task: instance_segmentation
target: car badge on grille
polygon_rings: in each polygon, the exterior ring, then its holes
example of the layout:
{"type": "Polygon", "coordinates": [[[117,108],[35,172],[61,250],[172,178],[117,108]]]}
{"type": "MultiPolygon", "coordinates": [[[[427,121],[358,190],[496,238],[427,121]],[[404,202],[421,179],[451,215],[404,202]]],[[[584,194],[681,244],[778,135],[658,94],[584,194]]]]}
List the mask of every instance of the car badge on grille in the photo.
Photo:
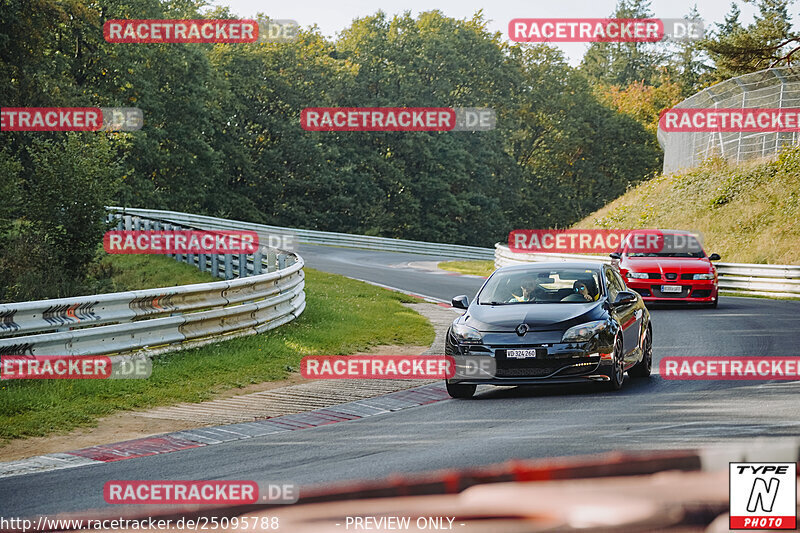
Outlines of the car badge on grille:
{"type": "Polygon", "coordinates": [[[522,323],[517,326],[515,330],[518,336],[524,336],[526,332],[527,332],[529,328],[528,328],[527,324],[522,323]]]}
{"type": "Polygon", "coordinates": [[[669,280],[673,280],[677,279],[677,274],[675,273],[668,273],[664,276],[669,280]]]}

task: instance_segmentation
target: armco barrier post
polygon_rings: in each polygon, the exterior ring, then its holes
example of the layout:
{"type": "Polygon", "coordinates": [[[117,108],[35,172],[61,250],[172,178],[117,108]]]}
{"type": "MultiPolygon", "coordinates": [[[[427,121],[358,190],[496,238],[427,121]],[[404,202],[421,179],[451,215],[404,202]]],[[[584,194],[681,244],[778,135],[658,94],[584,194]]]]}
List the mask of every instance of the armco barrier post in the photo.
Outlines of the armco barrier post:
{"type": "Polygon", "coordinates": [[[274,272],[276,269],[276,254],[274,250],[270,249],[268,252],[267,258],[268,266],[268,272],[274,272]]]}
{"type": "Polygon", "coordinates": [[[255,252],[253,258],[253,275],[256,276],[262,274],[262,259],[263,261],[262,249],[259,247],[255,252]]]}
{"type": "MultiPolygon", "coordinates": [[[[168,223],[164,223],[163,226],[164,231],[171,231],[172,227],[172,225],[168,223]]],[[[173,254],[167,253],[168,254],[163,254],[167,257],[174,257],[173,254]]]]}
{"type": "Polygon", "coordinates": [[[285,268],[286,268],[286,255],[284,254],[279,254],[278,257],[278,269],[281,270],[285,268]]]}
{"type": "Polygon", "coordinates": [[[239,254],[238,258],[239,278],[248,277],[247,258],[246,254],[239,254]]]}
{"type": "MultiPolygon", "coordinates": [[[[174,257],[177,261],[181,262],[185,262],[185,255],[181,253],[176,253],[174,257]]],[[[174,225],[172,229],[175,231],[180,231],[184,228],[180,227],[182,226],[174,225]]]]}
{"type": "Polygon", "coordinates": [[[215,253],[211,255],[211,272],[212,276],[216,278],[220,277],[219,266],[219,255],[215,253]]]}
{"type": "Polygon", "coordinates": [[[198,266],[201,272],[205,272],[207,268],[207,258],[206,254],[199,254],[198,257],[198,266]]]}
{"type": "Polygon", "coordinates": [[[233,269],[232,254],[224,254],[224,264],[225,272],[224,279],[228,280],[233,279],[233,269]]]}
{"type": "Polygon", "coordinates": [[[130,215],[126,215],[122,218],[124,218],[124,225],[125,225],[124,229],[127,230],[131,230],[132,228],[132,218],[130,215]]]}

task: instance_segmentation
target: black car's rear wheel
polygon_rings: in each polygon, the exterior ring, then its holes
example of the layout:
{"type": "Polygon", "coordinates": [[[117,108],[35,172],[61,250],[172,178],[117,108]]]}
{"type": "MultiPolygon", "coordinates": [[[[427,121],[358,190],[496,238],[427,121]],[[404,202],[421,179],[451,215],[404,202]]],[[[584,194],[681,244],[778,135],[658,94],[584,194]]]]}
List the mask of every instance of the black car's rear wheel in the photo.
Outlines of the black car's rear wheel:
{"type": "Polygon", "coordinates": [[[453,398],[466,399],[471,398],[474,394],[476,390],[477,385],[473,384],[452,384],[447,381],[446,386],[448,394],[453,398]]]}
{"type": "Polygon", "coordinates": [[[610,380],[608,384],[611,390],[616,391],[621,389],[624,379],[624,360],[622,340],[620,337],[617,337],[614,344],[613,361],[613,366],[610,373],[610,380]]]}
{"type": "Polygon", "coordinates": [[[651,376],[652,364],[652,330],[649,324],[642,345],[642,360],[628,371],[629,375],[633,377],[640,377],[645,378],[651,376]]]}

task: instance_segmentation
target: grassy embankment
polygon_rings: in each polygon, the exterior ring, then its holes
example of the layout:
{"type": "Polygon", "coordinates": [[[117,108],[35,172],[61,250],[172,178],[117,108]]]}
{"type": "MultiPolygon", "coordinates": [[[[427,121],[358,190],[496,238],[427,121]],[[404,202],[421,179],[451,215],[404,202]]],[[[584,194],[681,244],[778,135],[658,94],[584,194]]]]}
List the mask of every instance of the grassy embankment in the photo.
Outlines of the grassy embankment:
{"type": "MultiPolygon", "coordinates": [[[[67,432],[78,427],[94,425],[98,418],[123,410],[143,409],[180,402],[196,402],[212,399],[215,393],[256,383],[283,379],[292,371],[298,371],[301,357],[312,354],[331,355],[350,354],[383,344],[427,345],[433,341],[433,328],[425,318],[400,304],[419,300],[364,283],[306,268],[307,308],[297,320],[260,335],[244,337],[200,348],[164,355],[154,359],[152,377],[146,380],[45,380],[5,381],[0,384],[0,443],[13,439],[67,432]]],[[[123,290],[172,285],[210,281],[210,276],[189,266],[161,256],[113,256],[103,260],[113,270],[112,279],[115,290],[123,290]]]]}
{"type": "MultiPolygon", "coordinates": [[[[800,148],[785,151],[776,161],[759,161],[732,166],[720,160],[711,160],[699,167],[685,172],[658,176],[641,184],[573,226],[577,228],[647,228],[695,230],[701,232],[707,253],[720,253],[723,262],[785,264],[800,264],[800,148]]],[[[485,275],[492,266],[490,260],[439,264],[441,268],[466,273],[485,275]]]]}

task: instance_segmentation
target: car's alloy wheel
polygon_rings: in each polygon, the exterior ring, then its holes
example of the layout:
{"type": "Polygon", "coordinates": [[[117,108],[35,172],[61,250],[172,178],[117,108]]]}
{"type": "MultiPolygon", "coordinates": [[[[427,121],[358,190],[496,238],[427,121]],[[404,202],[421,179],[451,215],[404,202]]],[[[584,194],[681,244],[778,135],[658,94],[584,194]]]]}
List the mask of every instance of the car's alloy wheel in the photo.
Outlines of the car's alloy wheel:
{"type": "Polygon", "coordinates": [[[624,379],[624,361],[622,341],[620,337],[617,337],[614,345],[613,360],[614,364],[611,372],[609,385],[611,389],[615,391],[621,389],[624,379]]]}
{"type": "Polygon", "coordinates": [[[648,377],[651,375],[652,365],[652,331],[649,326],[642,344],[642,360],[628,371],[629,375],[636,377],[648,377]]]}
{"type": "Polygon", "coordinates": [[[449,395],[453,398],[467,399],[472,397],[476,390],[477,384],[453,384],[446,381],[446,388],[449,395]]]}

